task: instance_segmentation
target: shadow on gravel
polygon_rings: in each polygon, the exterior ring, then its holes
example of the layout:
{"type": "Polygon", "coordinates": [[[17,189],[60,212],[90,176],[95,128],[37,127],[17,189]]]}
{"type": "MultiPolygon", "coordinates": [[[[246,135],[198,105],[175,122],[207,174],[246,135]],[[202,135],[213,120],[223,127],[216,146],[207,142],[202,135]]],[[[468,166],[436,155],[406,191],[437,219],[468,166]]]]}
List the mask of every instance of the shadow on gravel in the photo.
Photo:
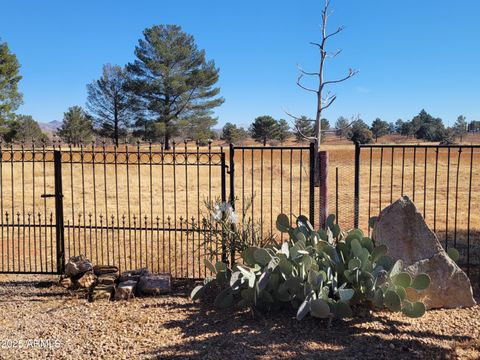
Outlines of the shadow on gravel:
{"type": "Polygon", "coordinates": [[[159,347],[154,351],[141,354],[151,359],[254,359],[258,357],[300,359],[412,359],[447,358],[452,354],[439,346],[444,340],[460,342],[471,341],[470,337],[443,335],[428,331],[417,331],[411,321],[407,322],[387,319],[377,316],[333,322],[331,328],[327,330],[327,322],[311,318],[306,319],[300,322],[296,320],[293,313],[272,313],[261,319],[252,319],[248,311],[214,310],[210,301],[198,304],[189,304],[163,303],[162,306],[177,306],[178,310],[188,314],[184,320],[173,320],[163,324],[166,328],[179,329],[183,338],[180,344],[159,347]],[[422,339],[430,339],[429,344],[419,341],[422,339]],[[389,337],[394,339],[389,341],[385,335],[389,337]]]}
{"type": "Polygon", "coordinates": [[[19,280],[10,281],[0,281],[0,303],[15,302],[19,300],[24,301],[36,301],[34,302],[48,301],[48,299],[61,298],[69,296],[69,292],[60,287],[57,287],[55,281],[43,281],[33,280],[29,281],[19,280]]]}

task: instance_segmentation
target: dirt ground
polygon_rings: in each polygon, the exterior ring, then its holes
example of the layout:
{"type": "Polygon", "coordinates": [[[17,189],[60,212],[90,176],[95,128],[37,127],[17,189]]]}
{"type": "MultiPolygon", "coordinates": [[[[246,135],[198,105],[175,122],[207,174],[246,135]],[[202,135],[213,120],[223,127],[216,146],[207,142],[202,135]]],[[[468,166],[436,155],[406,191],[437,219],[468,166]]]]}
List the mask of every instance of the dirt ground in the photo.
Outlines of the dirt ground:
{"type": "Polygon", "coordinates": [[[326,322],[310,318],[301,322],[296,321],[293,313],[272,313],[261,319],[253,319],[247,311],[214,310],[210,302],[195,304],[186,296],[192,284],[175,284],[173,295],[151,298],[138,298],[128,302],[113,302],[101,301],[90,303],[53,284],[55,278],[29,276],[17,277],[2,275],[0,281],[0,359],[32,359],[39,358],[62,359],[138,359],[277,359],[281,358],[322,359],[480,359],[480,306],[468,309],[428,311],[422,319],[410,319],[391,313],[375,313],[371,316],[336,322],[328,330],[326,322]]]}

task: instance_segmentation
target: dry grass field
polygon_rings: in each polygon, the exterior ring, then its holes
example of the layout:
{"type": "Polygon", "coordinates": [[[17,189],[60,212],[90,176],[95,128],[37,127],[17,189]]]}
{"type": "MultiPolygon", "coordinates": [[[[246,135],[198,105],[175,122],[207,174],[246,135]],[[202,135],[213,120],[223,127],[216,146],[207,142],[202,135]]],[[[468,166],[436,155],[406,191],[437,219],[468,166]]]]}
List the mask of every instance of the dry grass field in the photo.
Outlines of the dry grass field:
{"type": "MultiPolygon", "coordinates": [[[[214,143],[209,157],[207,148],[186,147],[177,145],[175,160],[172,152],[162,152],[158,146],[153,146],[151,157],[149,147],[121,146],[115,155],[113,148],[97,148],[93,153],[91,148],[69,150],[63,146],[62,168],[66,255],[85,253],[96,262],[120,264],[123,268],[145,266],[160,270],[172,270],[180,276],[203,276],[201,259],[205,253],[205,234],[201,231],[191,231],[206,214],[204,203],[221,197],[221,148],[214,143]]],[[[433,148],[407,148],[404,153],[400,150],[363,149],[361,153],[359,218],[361,227],[368,232],[368,218],[403,194],[410,196],[442,240],[448,239],[449,246],[455,243],[462,253],[462,262],[466,261],[468,239],[473,250],[479,245],[480,216],[477,210],[480,205],[480,149],[468,150],[458,153],[458,148],[442,149],[437,154],[433,148]]],[[[11,152],[4,147],[0,164],[0,204],[3,226],[0,234],[3,252],[2,269],[54,268],[55,242],[55,201],[53,197],[42,198],[42,194],[54,194],[54,173],[53,154],[37,152],[34,157],[28,150],[23,156],[16,150],[12,161],[11,152]],[[24,252],[29,254],[25,264],[18,262],[24,252]]],[[[261,227],[264,237],[273,229],[277,214],[282,212],[292,216],[309,213],[309,150],[237,150],[235,154],[235,172],[234,179],[237,212],[244,210],[247,202],[253,198],[247,213],[261,227]]],[[[329,212],[338,215],[340,225],[347,229],[353,227],[354,211],[354,146],[344,140],[328,138],[323,147],[329,154],[329,212]]],[[[225,186],[227,199],[230,194],[230,175],[226,173],[225,186]]],[[[381,142],[400,143],[400,138],[384,137],[381,142]]],[[[470,262],[478,263],[478,252],[470,252],[470,262]]],[[[224,147],[226,166],[230,165],[228,147],[224,147]]],[[[315,201],[317,219],[319,194],[316,188],[315,201]]],[[[476,137],[466,137],[466,144],[478,141],[476,137]]]]}

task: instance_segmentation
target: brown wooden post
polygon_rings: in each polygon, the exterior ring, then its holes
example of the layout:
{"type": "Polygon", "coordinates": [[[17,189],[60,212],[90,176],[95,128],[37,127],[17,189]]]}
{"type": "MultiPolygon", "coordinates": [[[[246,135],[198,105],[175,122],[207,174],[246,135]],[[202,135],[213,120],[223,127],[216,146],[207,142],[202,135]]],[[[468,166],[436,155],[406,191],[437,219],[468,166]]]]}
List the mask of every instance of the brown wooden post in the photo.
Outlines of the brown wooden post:
{"type": "Polygon", "coordinates": [[[328,198],[328,172],[329,156],[327,151],[319,151],[319,157],[318,162],[319,160],[320,182],[320,207],[319,216],[320,224],[321,228],[325,228],[326,224],[326,220],[329,214],[328,203],[329,205],[328,198]]]}

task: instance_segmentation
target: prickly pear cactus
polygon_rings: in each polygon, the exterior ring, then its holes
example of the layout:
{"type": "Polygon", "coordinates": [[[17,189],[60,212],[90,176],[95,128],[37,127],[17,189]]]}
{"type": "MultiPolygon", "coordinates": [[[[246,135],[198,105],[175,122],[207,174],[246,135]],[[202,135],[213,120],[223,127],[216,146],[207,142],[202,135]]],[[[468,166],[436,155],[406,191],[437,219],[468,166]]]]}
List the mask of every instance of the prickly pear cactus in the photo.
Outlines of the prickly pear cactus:
{"type": "Polygon", "coordinates": [[[342,232],[333,215],[328,217],[326,229],[316,231],[305,216],[299,216],[294,227],[283,213],[277,217],[276,225],[278,230],[289,235],[289,239],[279,246],[249,247],[242,252],[241,261],[230,268],[222,262],[213,263],[205,258],[205,265],[215,277],[205,279],[204,284],[196,287],[191,294],[193,300],[199,299],[215,281],[221,290],[216,297],[214,304],[221,309],[235,305],[262,310],[268,310],[289,304],[296,310],[299,321],[309,314],[314,317],[333,319],[353,316],[351,305],[356,304],[402,312],[408,317],[418,317],[424,315],[425,307],[421,301],[422,293],[430,284],[430,278],[425,274],[420,274],[413,278],[404,270],[401,261],[394,263],[387,253],[387,249],[384,245],[376,247],[371,239],[358,229],[342,232]]]}

